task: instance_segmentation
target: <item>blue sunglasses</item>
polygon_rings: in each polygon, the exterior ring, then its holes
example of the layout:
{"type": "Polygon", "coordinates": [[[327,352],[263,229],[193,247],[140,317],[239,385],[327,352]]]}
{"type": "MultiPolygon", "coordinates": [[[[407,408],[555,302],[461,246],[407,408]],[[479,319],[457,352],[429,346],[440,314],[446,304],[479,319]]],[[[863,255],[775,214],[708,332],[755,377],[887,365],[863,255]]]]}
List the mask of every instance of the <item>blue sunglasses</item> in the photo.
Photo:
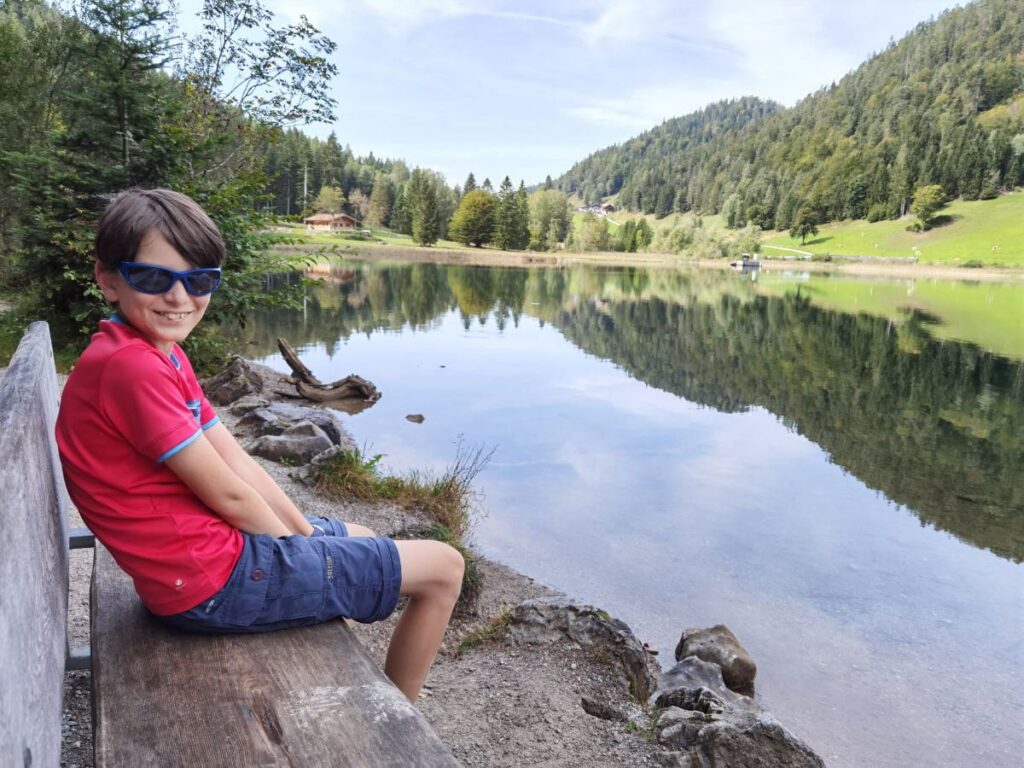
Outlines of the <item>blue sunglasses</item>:
{"type": "Polygon", "coordinates": [[[162,294],[172,289],[176,281],[181,281],[188,294],[199,297],[209,295],[220,287],[222,275],[220,268],[201,268],[184,271],[176,271],[163,267],[137,262],[121,261],[118,267],[119,272],[130,287],[137,291],[147,294],[162,294]]]}

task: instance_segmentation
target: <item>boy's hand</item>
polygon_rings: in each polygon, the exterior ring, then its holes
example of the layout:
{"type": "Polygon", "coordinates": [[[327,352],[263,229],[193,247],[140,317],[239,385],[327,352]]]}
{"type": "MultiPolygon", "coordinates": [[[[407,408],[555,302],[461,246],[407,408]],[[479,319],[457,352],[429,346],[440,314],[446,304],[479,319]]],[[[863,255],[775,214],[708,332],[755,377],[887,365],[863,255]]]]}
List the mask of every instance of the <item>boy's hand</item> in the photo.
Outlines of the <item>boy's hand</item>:
{"type": "Polygon", "coordinates": [[[262,496],[240,478],[225,462],[204,435],[200,434],[197,439],[166,460],[166,464],[208,507],[234,527],[251,534],[268,534],[277,537],[287,536],[293,533],[274,513],[262,496]]]}

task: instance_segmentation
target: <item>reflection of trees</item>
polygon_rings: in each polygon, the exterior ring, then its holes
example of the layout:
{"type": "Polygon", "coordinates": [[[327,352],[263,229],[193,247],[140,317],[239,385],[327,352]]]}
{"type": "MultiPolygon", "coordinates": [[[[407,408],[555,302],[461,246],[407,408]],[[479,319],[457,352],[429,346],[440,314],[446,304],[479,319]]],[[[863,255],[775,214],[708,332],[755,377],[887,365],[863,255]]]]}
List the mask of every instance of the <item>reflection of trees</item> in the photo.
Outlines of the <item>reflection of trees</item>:
{"type": "Polygon", "coordinates": [[[494,317],[499,329],[525,312],[557,326],[569,339],[589,353],[614,361],[646,383],[725,412],[761,405],[829,452],[833,461],[895,501],[913,508],[922,520],[1013,560],[1024,560],[1024,486],[1018,480],[1024,461],[1024,363],[1013,363],[968,345],[935,342],[928,337],[927,317],[914,315],[898,325],[881,318],[843,314],[816,307],[805,296],[757,297],[750,284],[712,273],[578,267],[560,270],[365,264],[338,270],[326,282],[309,290],[306,313],[277,311],[259,315],[244,331],[248,357],[275,353],[277,336],[284,336],[299,347],[322,342],[333,355],[340,340],[357,333],[431,326],[457,308],[465,324],[494,317]]]}
{"type": "Polygon", "coordinates": [[[510,318],[517,325],[524,304],[528,273],[520,269],[498,269],[475,267],[449,267],[447,274],[447,282],[462,314],[464,325],[468,329],[472,318],[476,317],[482,324],[493,311],[498,328],[502,329],[510,318]]]}
{"type": "Polygon", "coordinates": [[[588,352],[616,362],[644,382],[727,412],[761,405],[829,452],[832,460],[893,500],[912,508],[922,519],[967,541],[1018,561],[1024,558],[1024,491],[1019,474],[1024,464],[1024,366],[965,345],[914,339],[909,353],[907,333],[884,319],[840,314],[816,308],[800,297],[746,301],[724,295],[716,303],[673,304],[658,299],[616,302],[601,309],[586,301],[562,312],[554,321],[566,336],[588,352]]]}

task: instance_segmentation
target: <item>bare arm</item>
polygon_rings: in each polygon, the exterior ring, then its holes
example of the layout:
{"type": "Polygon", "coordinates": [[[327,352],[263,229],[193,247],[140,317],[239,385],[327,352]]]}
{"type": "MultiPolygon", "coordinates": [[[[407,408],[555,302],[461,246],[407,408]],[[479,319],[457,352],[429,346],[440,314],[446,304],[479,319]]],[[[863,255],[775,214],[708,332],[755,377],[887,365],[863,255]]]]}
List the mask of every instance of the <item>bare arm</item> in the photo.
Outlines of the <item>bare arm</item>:
{"type": "Polygon", "coordinates": [[[293,533],[278,517],[259,493],[232,470],[205,436],[201,434],[196,440],[166,460],[167,466],[211,509],[234,527],[251,534],[269,534],[275,537],[287,536],[293,533]]]}
{"type": "Polygon", "coordinates": [[[218,423],[205,431],[206,438],[216,451],[219,456],[236,475],[258,493],[274,513],[291,533],[309,536],[312,532],[312,528],[301,512],[267,472],[244,450],[223,423],[218,423]]]}

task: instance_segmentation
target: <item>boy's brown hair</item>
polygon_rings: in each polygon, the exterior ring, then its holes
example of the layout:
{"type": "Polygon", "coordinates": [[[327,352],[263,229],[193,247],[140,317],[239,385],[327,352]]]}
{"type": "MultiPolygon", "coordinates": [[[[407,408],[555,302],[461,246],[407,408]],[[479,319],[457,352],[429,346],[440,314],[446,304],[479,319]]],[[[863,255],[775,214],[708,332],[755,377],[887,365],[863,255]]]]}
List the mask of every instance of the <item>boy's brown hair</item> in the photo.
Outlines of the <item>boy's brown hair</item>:
{"type": "Polygon", "coordinates": [[[186,195],[167,189],[144,189],[134,188],[121,193],[108,205],[99,223],[94,243],[95,255],[106,271],[116,271],[120,262],[134,260],[143,239],[152,232],[158,232],[193,266],[201,268],[220,267],[225,255],[225,245],[217,226],[196,202],[186,195]]]}

